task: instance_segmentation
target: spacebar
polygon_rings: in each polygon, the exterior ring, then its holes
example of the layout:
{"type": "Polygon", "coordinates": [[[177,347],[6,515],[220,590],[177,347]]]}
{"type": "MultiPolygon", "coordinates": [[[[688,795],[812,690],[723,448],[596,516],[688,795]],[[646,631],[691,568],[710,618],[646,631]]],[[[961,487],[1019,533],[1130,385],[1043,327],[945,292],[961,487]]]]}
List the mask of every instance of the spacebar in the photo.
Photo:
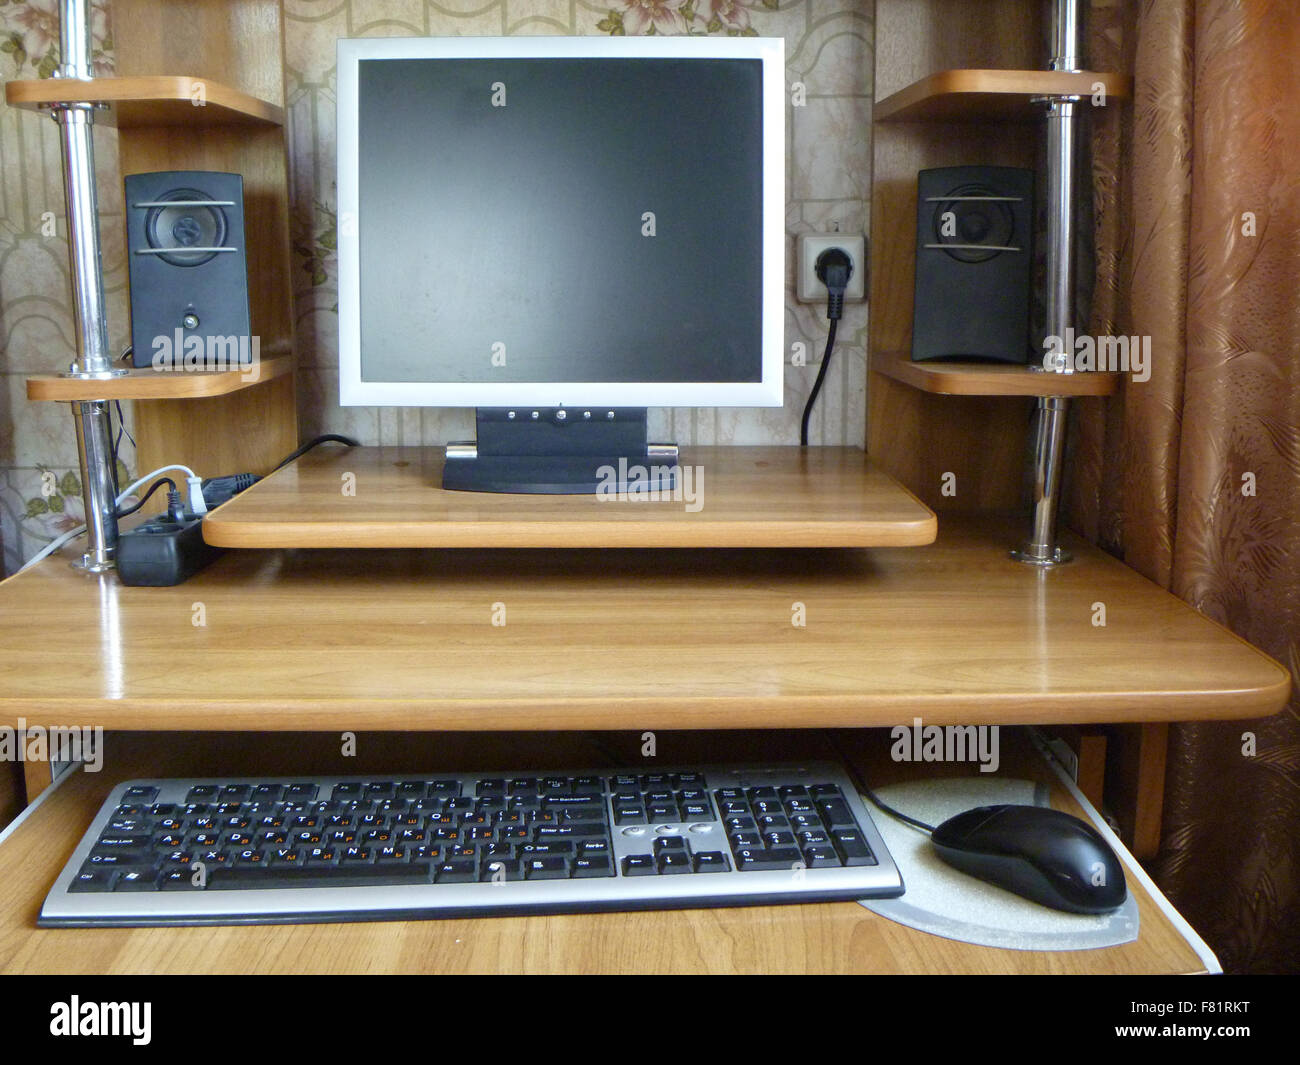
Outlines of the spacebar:
{"type": "Polygon", "coordinates": [[[234,867],[215,869],[208,875],[207,889],[268,889],[314,887],[379,886],[432,883],[432,863],[419,862],[406,865],[372,866],[310,866],[299,868],[234,867]]]}

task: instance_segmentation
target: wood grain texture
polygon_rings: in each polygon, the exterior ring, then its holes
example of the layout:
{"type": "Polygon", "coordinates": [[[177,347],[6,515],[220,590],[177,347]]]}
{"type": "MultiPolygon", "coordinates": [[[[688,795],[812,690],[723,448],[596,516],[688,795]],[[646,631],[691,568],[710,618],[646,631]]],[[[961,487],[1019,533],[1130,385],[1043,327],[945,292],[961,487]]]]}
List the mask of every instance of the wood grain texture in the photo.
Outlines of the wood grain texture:
{"type": "Polygon", "coordinates": [[[964,361],[912,361],[909,354],[901,352],[879,352],[872,359],[873,370],[925,392],[947,395],[996,396],[1100,396],[1113,394],[1118,386],[1118,374],[1107,372],[1048,373],[1025,366],[964,361]]]}
{"type": "Polygon", "coordinates": [[[112,22],[116,71],[119,76],[156,75],[188,75],[229,85],[235,89],[280,107],[284,105],[283,57],[283,18],[279,0],[112,0],[112,22]]]}
{"type": "Polygon", "coordinates": [[[344,448],[323,446],[231,501],[205,522],[205,539],[227,547],[772,547],[911,546],[932,543],[937,529],[934,514],[854,448],[742,447],[694,447],[683,450],[680,463],[695,469],[681,496],[651,501],[602,499],[591,493],[575,496],[539,496],[445,491],[441,488],[442,448],[344,448]],[[343,494],[343,477],[355,478],[355,495],[343,494]],[[687,501],[686,487],[698,502],[687,501]]]}
{"type": "Polygon", "coordinates": [[[46,79],[8,82],[5,87],[6,102],[12,106],[33,110],[64,102],[89,102],[107,104],[106,112],[96,114],[95,121],[123,129],[142,126],[183,126],[187,127],[268,125],[279,126],[284,124],[283,108],[216,82],[189,76],[155,76],[100,78],[89,81],[66,79],[46,79]]]}
{"type": "Polygon", "coordinates": [[[32,401],[68,401],[106,399],[199,399],[225,395],[264,383],[294,371],[294,356],[287,354],[266,358],[248,370],[161,372],[148,368],[131,370],[125,377],[93,382],[56,375],[36,375],[26,379],[27,398],[32,401]]]}
{"type": "MultiPolygon", "coordinates": [[[[595,749],[590,736],[561,734],[538,737],[432,736],[359,737],[358,758],[340,760],[337,736],[185,735],[156,737],[108,735],[109,768],[99,775],[73,774],[0,848],[0,882],[6,886],[6,904],[0,912],[0,973],[23,973],[745,973],[873,972],[984,973],[1179,973],[1204,971],[1198,957],[1131,874],[1129,886],[1138,901],[1141,933],[1136,941],[1103,951],[1027,952],[971,946],[920,933],[877,916],[856,903],[507,918],[285,926],[142,929],[39,929],[34,923],[45,895],[106,792],[116,781],[140,776],[278,774],[336,771],[343,760],[348,773],[438,768],[612,765],[609,748],[595,749]]],[[[811,734],[676,734],[661,737],[660,756],[686,761],[840,757],[896,775],[885,734],[811,734]]],[[[1005,733],[1002,771],[1052,784],[1052,805],[1078,815],[1083,813],[1021,741],[1005,733]]],[[[624,742],[626,765],[639,762],[635,743],[624,742]]],[[[967,772],[969,767],[926,767],[925,772],[967,772]]]]}
{"type": "Polygon", "coordinates": [[[154,400],[138,402],[135,407],[136,469],[146,471],[172,463],[187,464],[204,478],[239,472],[268,473],[298,445],[295,411],[294,375],[289,373],[255,387],[221,396],[195,400],[154,400]]]}
{"type": "Polygon", "coordinates": [[[931,74],[952,69],[1000,68],[1014,70],[1033,70],[1047,67],[1045,14],[1048,5],[1040,0],[929,0],[875,0],[875,100],[882,100],[931,74]]]}
{"type": "Polygon", "coordinates": [[[1131,95],[1132,79],[1120,74],[1105,72],[1066,72],[1042,70],[956,69],[931,74],[882,99],[877,99],[872,110],[875,121],[890,122],[971,120],[1034,121],[1041,118],[1041,109],[1031,103],[1035,98],[1047,95],[1091,97],[1101,88],[1107,101],[1124,99],[1131,95]]]}
{"type": "Polygon", "coordinates": [[[1115,727],[1107,750],[1106,797],[1108,805],[1115,811],[1125,838],[1141,861],[1153,861],[1159,852],[1164,811],[1164,792],[1168,751],[1169,723],[1153,722],[1115,727]]]}
{"type": "Polygon", "coordinates": [[[854,727],[907,724],[917,715],[937,724],[1159,721],[1260,716],[1277,712],[1287,698],[1291,678],[1281,666],[1109,556],[1069,538],[1076,562],[1045,573],[1009,560],[1005,549],[1020,521],[949,518],[934,546],[890,549],[668,550],[231,551],[178,588],[127,588],[110,576],[86,576],[57,556],[0,584],[0,723],[47,717],[110,728],[240,730],[366,729],[463,730],[854,727]],[[33,634],[59,634],[58,655],[31,654],[33,634]],[[1107,604],[1107,626],[1091,624],[1096,601],[1107,604]],[[792,625],[801,603],[806,626],[792,625]]]}

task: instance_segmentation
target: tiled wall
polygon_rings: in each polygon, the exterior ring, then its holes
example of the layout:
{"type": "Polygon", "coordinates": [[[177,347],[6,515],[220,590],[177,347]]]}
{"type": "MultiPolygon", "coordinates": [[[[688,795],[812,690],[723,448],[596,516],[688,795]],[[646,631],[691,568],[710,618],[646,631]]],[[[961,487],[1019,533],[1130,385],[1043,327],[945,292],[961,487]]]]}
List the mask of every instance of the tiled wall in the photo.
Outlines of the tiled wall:
{"type": "MultiPolygon", "coordinates": [[[[335,139],[334,40],[343,36],[670,33],[784,36],[789,81],[805,84],[806,105],[787,109],[787,232],[824,231],[866,232],[868,210],[873,32],[866,4],[858,0],[569,0],[285,0],[295,314],[300,358],[300,414],[302,435],[328,430],[352,433],[367,443],[435,443],[471,434],[472,412],[431,409],[340,408],[337,403],[336,266],[333,251],[335,139]]],[[[58,370],[71,359],[72,342],[62,189],[56,129],[50,119],[0,105],[0,517],[8,571],[62,529],[80,522],[81,508],[72,422],[66,405],[26,402],[23,379],[28,372],[58,370]]],[[[680,409],[651,411],[654,435],[682,443],[796,443],[801,408],[818,366],[786,367],[786,405],[778,409],[680,409]]],[[[851,304],[840,329],[835,359],[813,421],[814,443],[860,445],[864,436],[866,311],[851,304]]],[[[121,190],[112,129],[95,133],[110,340],[119,351],[128,337],[121,190]]],[[[57,45],[57,0],[0,1],[0,78],[32,77],[50,70],[57,45]]],[[[821,307],[801,305],[787,292],[785,349],[802,340],[818,359],[825,331],[821,307]]],[[[96,23],[105,66],[111,61],[111,31],[102,16],[96,23]]],[[[122,460],[134,472],[130,442],[123,441],[122,460]]]]}

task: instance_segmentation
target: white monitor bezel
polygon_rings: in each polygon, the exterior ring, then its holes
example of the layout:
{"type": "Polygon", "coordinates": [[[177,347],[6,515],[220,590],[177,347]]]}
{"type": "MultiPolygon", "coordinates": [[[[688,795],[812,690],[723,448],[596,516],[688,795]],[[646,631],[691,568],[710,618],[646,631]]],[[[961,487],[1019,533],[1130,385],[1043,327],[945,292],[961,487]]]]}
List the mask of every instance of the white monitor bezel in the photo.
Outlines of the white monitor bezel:
{"type": "Polygon", "coordinates": [[[523,37],[385,38],[339,39],[337,55],[337,237],[340,401],[342,405],[460,407],[558,407],[588,405],[647,407],[782,406],[784,381],[785,209],[784,39],[775,38],[651,37],[523,37]],[[639,382],[497,383],[375,382],[361,378],[359,235],[349,220],[358,218],[358,73],[361,60],[424,58],[498,58],[581,58],[592,57],[750,59],[761,60],[763,129],[761,381],[753,382],[639,382]]]}

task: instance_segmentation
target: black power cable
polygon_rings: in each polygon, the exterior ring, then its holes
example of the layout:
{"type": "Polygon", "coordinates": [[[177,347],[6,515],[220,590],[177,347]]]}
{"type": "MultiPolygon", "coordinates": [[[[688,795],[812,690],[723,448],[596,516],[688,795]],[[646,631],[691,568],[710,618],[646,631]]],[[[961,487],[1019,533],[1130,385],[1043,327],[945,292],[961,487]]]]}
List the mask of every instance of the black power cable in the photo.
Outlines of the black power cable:
{"type": "Polygon", "coordinates": [[[165,484],[169,489],[169,500],[172,495],[178,496],[177,486],[170,477],[162,477],[154,482],[143,496],[132,506],[117,512],[118,520],[140,511],[156,490],[165,484]]]}
{"type": "Polygon", "coordinates": [[[929,834],[933,834],[935,827],[899,811],[881,801],[867,785],[854,764],[850,761],[844,760],[845,766],[861,794],[865,796],[884,813],[900,821],[929,834]]]}
{"type": "Polygon", "coordinates": [[[800,444],[807,447],[810,417],[827,373],[834,347],[838,322],[842,315],[844,293],[853,271],[852,259],[840,247],[825,249],[818,257],[815,266],[816,276],[826,285],[828,292],[827,315],[829,322],[827,341],[820,368],[803,412],[801,424],[800,444]]]}

